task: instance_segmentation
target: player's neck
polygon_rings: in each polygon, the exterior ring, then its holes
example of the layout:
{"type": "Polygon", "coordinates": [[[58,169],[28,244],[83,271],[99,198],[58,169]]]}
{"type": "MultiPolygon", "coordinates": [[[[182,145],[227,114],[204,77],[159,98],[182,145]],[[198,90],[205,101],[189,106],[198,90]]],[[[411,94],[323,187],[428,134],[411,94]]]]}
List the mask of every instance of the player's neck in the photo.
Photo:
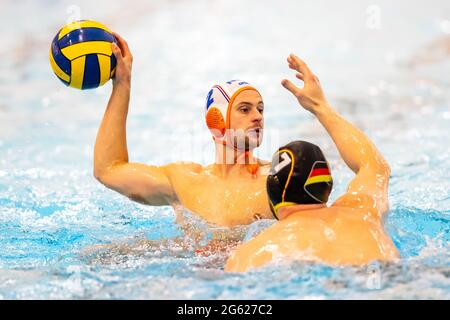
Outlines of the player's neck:
{"type": "Polygon", "coordinates": [[[221,176],[225,178],[231,175],[239,175],[239,176],[251,174],[256,176],[259,166],[258,160],[253,156],[252,150],[241,150],[233,148],[233,147],[216,143],[215,146],[216,150],[215,159],[215,165],[216,169],[221,176]]]}
{"type": "Polygon", "coordinates": [[[305,212],[310,210],[314,210],[324,208],[326,208],[326,203],[322,203],[324,204],[299,204],[290,206],[282,207],[279,209],[277,215],[280,221],[281,220],[285,219],[289,216],[295,213],[300,212],[305,212]]]}

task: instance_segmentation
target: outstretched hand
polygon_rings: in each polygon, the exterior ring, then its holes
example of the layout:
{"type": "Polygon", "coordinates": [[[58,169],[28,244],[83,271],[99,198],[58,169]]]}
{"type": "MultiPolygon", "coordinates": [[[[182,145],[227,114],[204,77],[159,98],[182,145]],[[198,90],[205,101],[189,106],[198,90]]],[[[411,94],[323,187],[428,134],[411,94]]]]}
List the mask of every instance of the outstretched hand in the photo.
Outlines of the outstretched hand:
{"type": "Polygon", "coordinates": [[[303,107],[307,110],[314,113],[319,107],[327,104],[327,102],[318,78],[311,71],[304,61],[295,55],[294,54],[290,54],[287,59],[288,64],[290,69],[297,71],[296,78],[304,82],[303,88],[298,87],[290,81],[286,79],[282,80],[281,84],[295,96],[303,107]]]}
{"type": "Polygon", "coordinates": [[[113,86],[118,86],[116,85],[123,84],[130,85],[131,79],[131,71],[132,67],[133,57],[126,41],[117,33],[113,32],[114,37],[117,39],[118,46],[113,41],[112,46],[112,51],[116,58],[117,62],[116,70],[115,71],[115,75],[113,79],[113,86]]]}

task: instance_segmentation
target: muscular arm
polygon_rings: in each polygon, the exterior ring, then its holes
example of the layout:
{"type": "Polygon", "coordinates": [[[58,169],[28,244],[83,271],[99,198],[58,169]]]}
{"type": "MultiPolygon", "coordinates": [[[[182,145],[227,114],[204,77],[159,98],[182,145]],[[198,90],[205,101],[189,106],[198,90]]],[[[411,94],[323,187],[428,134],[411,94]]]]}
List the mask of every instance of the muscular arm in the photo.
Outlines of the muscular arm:
{"type": "Polygon", "coordinates": [[[126,84],[114,86],[114,87],[102,121],[98,131],[94,151],[94,174],[97,179],[107,174],[110,168],[115,165],[120,165],[128,162],[128,154],[126,136],[126,122],[128,111],[128,107],[130,96],[130,87],[126,84]]]}
{"type": "MultiPolygon", "coordinates": [[[[349,195],[368,195],[372,197],[364,199],[360,196],[358,200],[363,202],[369,206],[375,206],[380,214],[385,214],[388,210],[388,181],[390,174],[390,168],[387,162],[367,136],[357,128],[347,121],[329,106],[325,106],[316,112],[317,118],[325,128],[335,143],[342,158],[352,171],[357,175],[350,183],[347,192],[349,195]]],[[[335,205],[348,203],[343,197],[335,203],[335,205]]]]}
{"type": "Polygon", "coordinates": [[[321,88],[318,78],[311,72],[306,64],[296,56],[292,55],[288,59],[289,67],[297,71],[296,77],[304,82],[305,86],[300,89],[288,80],[283,80],[282,84],[297,97],[300,104],[307,110],[313,113],[328,132],[335,143],[342,158],[352,171],[356,173],[356,176],[349,185],[347,194],[353,195],[357,194],[364,195],[359,199],[366,205],[374,207],[382,214],[388,211],[388,200],[387,191],[390,168],[387,162],[375,146],[366,135],[346,120],[330,107],[326,100],[321,88]]]}
{"type": "Polygon", "coordinates": [[[163,205],[170,204],[175,198],[172,186],[167,176],[166,167],[159,167],[136,163],[129,163],[126,138],[126,122],[130,97],[131,72],[132,56],[127,44],[119,35],[115,34],[120,47],[113,47],[113,52],[117,59],[116,75],[113,81],[113,90],[97,135],[94,151],[94,176],[104,185],[141,203],[153,205],[163,205]]]}
{"type": "Polygon", "coordinates": [[[346,120],[328,105],[324,105],[315,112],[317,118],[327,131],[336,145],[341,156],[350,169],[357,174],[363,170],[368,170],[381,173],[389,169],[389,167],[385,159],[366,135],[346,120]]]}

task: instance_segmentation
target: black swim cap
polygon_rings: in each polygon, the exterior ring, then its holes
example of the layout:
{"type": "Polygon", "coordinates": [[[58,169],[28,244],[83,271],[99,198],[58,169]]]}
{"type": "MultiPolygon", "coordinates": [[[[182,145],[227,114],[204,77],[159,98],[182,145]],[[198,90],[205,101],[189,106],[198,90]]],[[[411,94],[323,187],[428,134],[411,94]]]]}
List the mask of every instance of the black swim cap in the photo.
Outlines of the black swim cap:
{"type": "Polygon", "coordinates": [[[311,143],[304,141],[294,141],[278,149],[273,156],[271,168],[266,185],[271,209],[274,216],[278,219],[277,213],[279,208],[285,206],[299,204],[315,204],[326,203],[331,192],[332,188],[332,182],[331,171],[324,155],[319,147],[311,143]]]}

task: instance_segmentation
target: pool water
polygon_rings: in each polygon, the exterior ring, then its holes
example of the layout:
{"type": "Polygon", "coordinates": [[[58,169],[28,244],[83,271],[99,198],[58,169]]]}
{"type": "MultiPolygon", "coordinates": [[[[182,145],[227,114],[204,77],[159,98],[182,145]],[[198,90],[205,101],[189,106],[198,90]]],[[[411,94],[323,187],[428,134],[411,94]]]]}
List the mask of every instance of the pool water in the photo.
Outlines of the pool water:
{"type": "MultiPolygon", "coordinates": [[[[450,54],[450,6],[448,1],[415,2],[407,1],[348,2],[338,5],[331,1],[300,3],[293,1],[151,1],[135,1],[132,6],[122,1],[79,2],[29,1],[7,1],[0,3],[0,16],[6,28],[1,35],[0,58],[0,298],[7,299],[405,299],[450,299],[450,144],[449,140],[450,102],[450,54]],[[51,39],[66,20],[79,13],[81,17],[103,22],[127,38],[134,56],[132,97],[127,130],[130,160],[158,165],[172,161],[185,160],[207,164],[213,162],[213,146],[203,119],[203,104],[209,87],[216,82],[236,78],[248,80],[260,89],[265,102],[265,140],[257,155],[268,160],[277,147],[295,139],[309,140],[321,146],[330,160],[335,183],[331,202],[344,192],[352,174],[340,158],[331,140],[313,117],[299,107],[294,98],[280,86],[281,79],[294,76],[287,68],[285,58],[291,51],[304,58],[319,77],[330,102],[338,111],[370,136],[391,165],[392,173],[389,190],[391,210],[385,226],[403,257],[399,263],[373,263],[368,266],[334,268],[318,264],[295,262],[268,266],[245,274],[226,274],[223,269],[227,254],[195,255],[195,247],[183,251],[174,243],[150,250],[113,251],[103,256],[85,254],[86,250],[100,244],[133,245],[144,239],[159,241],[184,237],[171,207],[151,207],[138,204],[102,186],[92,175],[93,149],[96,133],[109,97],[111,83],[93,91],[79,91],[64,87],[51,72],[47,55],[51,39]]],[[[238,230],[247,240],[273,222],[261,221],[238,230]]],[[[218,230],[192,217],[193,228],[204,231],[204,241],[218,230]]]]}

